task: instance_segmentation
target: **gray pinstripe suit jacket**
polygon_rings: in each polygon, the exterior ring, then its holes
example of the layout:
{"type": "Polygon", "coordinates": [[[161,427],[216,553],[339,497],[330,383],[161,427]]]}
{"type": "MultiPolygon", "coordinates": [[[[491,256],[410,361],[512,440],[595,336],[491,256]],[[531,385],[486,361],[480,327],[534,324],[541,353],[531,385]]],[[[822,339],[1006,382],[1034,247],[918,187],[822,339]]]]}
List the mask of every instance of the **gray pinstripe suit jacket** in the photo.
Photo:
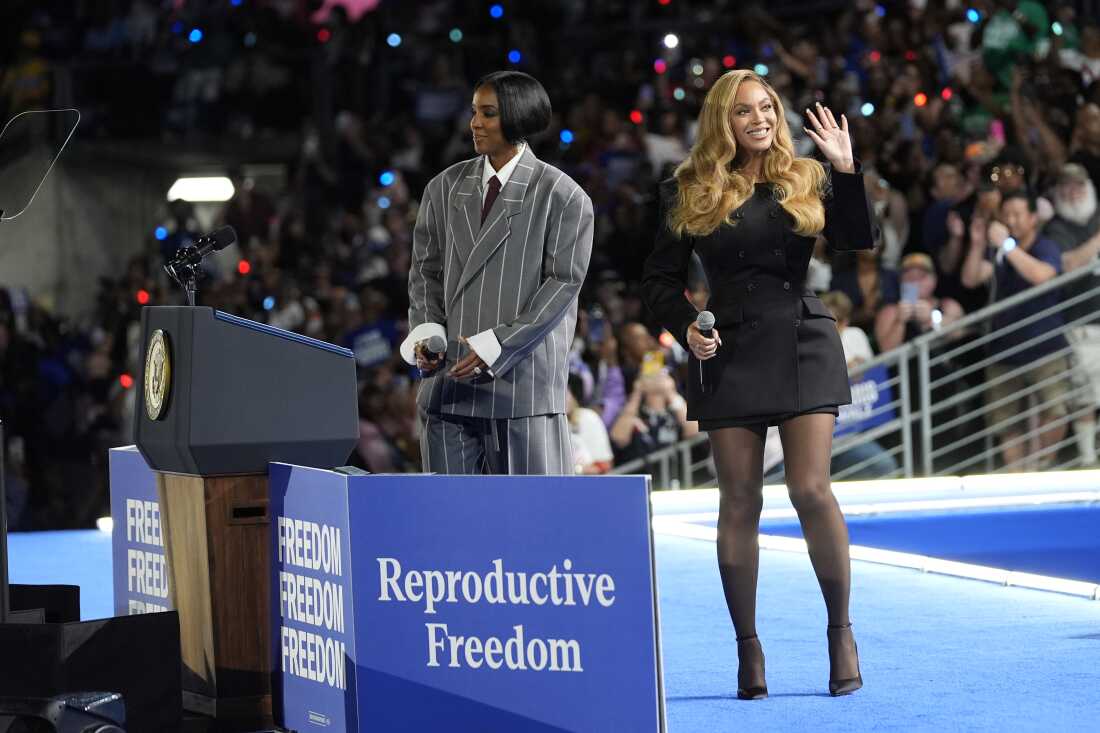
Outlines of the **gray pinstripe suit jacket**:
{"type": "Polygon", "coordinates": [[[458,382],[445,376],[445,367],[423,381],[418,394],[418,407],[428,412],[490,418],[514,418],[565,411],[568,353],[575,331],[578,295],[591,257],[594,218],[591,200],[573,180],[557,169],[537,159],[528,145],[481,226],[481,210],[484,198],[481,184],[482,156],[453,165],[438,175],[425,188],[414,231],[412,261],[409,280],[409,330],[429,321],[445,326],[448,341],[447,366],[469,352],[457,339],[492,329],[503,350],[491,368],[496,378],[474,383],[458,382]]]}

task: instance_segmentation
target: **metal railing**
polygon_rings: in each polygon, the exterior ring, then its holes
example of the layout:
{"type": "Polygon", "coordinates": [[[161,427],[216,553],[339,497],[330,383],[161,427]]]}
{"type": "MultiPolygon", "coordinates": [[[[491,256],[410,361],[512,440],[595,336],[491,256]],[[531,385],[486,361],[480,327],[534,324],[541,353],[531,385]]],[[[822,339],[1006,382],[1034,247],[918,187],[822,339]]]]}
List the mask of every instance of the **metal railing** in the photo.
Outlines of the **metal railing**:
{"type": "MultiPolygon", "coordinates": [[[[1100,324],[1100,310],[1070,318],[1065,315],[1075,307],[1100,296],[1100,285],[1094,284],[1052,306],[994,330],[992,320],[1017,306],[1031,302],[1053,291],[1061,293],[1067,285],[1100,274],[1096,265],[1066,273],[913,339],[860,365],[849,374],[858,405],[841,409],[840,426],[849,418],[864,428],[834,439],[832,479],[887,478],[997,472],[1036,468],[1066,469],[1082,466],[1082,456],[1068,448],[1076,441],[1074,422],[1094,414],[1097,405],[1085,368],[1100,369],[1077,358],[1077,352],[1066,340],[1066,334],[1082,326],[1100,324]],[[1063,325],[1005,348],[991,349],[992,343],[1056,314],[1063,315],[1063,325]],[[1020,377],[1024,381],[1019,390],[994,400],[990,393],[1020,377]],[[1061,340],[1034,359],[1027,356],[1029,348],[1053,339],[1061,340]],[[1022,406],[1006,416],[994,413],[1008,405],[1022,406]],[[1035,372],[1046,365],[1049,372],[1040,378],[1035,372]]],[[[712,461],[695,448],[707,440],[702,434],[615,468],[614,473],[652,473],[656,488],[684,488],[715,483],[712,461]]]]}

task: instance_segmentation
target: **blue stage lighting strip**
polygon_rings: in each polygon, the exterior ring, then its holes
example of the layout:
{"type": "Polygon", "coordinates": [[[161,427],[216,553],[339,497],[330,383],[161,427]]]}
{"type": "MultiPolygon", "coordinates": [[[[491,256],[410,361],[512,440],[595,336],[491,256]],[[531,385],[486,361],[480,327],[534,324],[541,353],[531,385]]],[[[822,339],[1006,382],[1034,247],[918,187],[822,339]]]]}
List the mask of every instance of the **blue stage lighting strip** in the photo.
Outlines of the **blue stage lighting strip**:
{"type": "Polygon", "coordinates": [[[351,350],[323,341],[272,326],[229,314],[215,309],[214,313],[216,319],[273,335],[354,359],[354,355],[351,350]]]}

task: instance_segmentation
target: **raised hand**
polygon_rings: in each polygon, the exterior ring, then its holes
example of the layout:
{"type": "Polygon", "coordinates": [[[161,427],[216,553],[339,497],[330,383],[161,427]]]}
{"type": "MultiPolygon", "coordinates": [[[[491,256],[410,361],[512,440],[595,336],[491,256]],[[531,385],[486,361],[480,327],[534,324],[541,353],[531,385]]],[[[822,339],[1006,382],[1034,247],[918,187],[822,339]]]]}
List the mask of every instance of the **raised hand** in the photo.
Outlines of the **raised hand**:
{"type": "Polygon", "coordinates": [[[811,126],[802,128],[832,165],[835,170],[846,173],[854,173],[854,157],[846,118],[842,113],[840,125],[830,110],[817,102],[816,112],[806,108],[806,114],[811,126]]]}

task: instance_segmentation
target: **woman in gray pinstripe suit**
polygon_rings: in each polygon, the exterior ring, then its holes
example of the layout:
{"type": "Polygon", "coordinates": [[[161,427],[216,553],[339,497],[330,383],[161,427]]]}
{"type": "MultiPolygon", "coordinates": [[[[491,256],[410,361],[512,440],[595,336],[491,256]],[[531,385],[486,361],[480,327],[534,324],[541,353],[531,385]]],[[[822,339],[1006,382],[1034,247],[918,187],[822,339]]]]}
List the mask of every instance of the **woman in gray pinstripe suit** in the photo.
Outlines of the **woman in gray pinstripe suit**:
{"type": "Polygon", "coordinates": [[[549,99],[540,82],[521,72],[501,71],[486,75],[475,85],[470,126],[477,157],[451,166],[430,181],[423,194],[413,236],[413,254],[409,278],[409,335],[400,348],[404,360],[418,366],[423,376],[417,399],[420,421],[423,470],[451,474],[573,474],[569,427],[565,418],[569,347],[575,332],[578,294],[585,277],[592,247],[593,215],[591,200],[569,176],[536,158],[526,140],[548,127],[551,111],[549,99]]]}

